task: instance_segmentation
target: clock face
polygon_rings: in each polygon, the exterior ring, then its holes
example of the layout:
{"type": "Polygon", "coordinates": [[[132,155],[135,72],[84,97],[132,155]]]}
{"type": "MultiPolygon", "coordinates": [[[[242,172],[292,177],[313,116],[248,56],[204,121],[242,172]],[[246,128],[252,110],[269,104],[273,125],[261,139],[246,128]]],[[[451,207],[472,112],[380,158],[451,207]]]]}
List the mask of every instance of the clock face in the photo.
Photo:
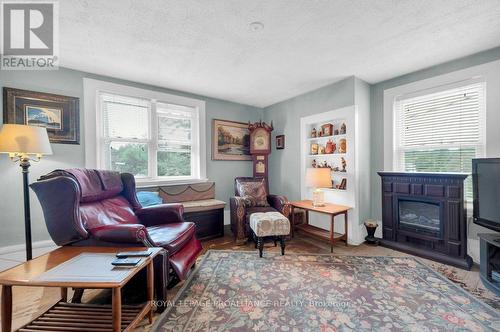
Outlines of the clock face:
{"type": "Polygon", "coordinates": [[[270,139],[268,131],[262,128],[260,128],[255,130],[252,141],[253,150],[258,150],[262,151],[265,150],[269,150],[270,139]]]}

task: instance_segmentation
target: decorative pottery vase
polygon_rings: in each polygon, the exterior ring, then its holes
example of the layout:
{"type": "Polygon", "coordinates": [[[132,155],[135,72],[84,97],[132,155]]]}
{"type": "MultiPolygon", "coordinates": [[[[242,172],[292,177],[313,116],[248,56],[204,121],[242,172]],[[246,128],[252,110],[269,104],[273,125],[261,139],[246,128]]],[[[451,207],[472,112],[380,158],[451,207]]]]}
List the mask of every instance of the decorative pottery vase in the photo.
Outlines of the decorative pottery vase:
{"type": "Polygon", "coordinates": [[[377,220],[369,219],[364,222],[368,235],[364,238],[368,244],[372,244],[377,245],[379,244],[379,239],[378,239],[374,236],[376,229],[378,226],[377,220]]]}
{"type": "Polygon", "coordinates": [[[336,145],[335,144],[332,140],[328,140],[328,142],[326,144],[325,152],[326,154],[330,154],[334,153],[335,149],[336,149],[336,145]]]}

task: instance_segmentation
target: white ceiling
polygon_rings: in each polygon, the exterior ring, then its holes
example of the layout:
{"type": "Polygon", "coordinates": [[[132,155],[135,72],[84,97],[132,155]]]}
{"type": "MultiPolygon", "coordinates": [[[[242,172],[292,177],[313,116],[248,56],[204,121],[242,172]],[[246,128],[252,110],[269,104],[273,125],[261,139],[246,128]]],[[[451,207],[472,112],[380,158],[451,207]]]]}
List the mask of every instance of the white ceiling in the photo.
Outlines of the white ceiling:
{"type": "Polygon", "coordinates": [[[264,107],[353,75],[370,83],[374,83],[500,45],[500,0],[240,0],[180,0],[176,1],[156,0],[60,0],[60,66],[199,94],[256,106],[264,107]],[[249,22],[261,21],[266,27],[260,31],[250,31],[249,22]]]}

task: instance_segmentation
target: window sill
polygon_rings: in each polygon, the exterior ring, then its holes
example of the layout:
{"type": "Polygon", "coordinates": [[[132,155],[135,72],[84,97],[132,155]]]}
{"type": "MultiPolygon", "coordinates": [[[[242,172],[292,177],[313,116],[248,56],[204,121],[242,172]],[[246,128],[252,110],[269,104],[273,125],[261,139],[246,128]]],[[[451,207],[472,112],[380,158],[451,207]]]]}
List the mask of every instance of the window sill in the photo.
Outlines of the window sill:
{"type": "Polygon", "coordinates": [[[202,183],[206,182],[210,179],[206,178],[202,178],[204,179],[175,179],[167,180],[163,179],[153,180],[147,180],[136,179],[137,188],[141,188],[156,187],[160,186],[177,185],[189,184],[202,183]]]}

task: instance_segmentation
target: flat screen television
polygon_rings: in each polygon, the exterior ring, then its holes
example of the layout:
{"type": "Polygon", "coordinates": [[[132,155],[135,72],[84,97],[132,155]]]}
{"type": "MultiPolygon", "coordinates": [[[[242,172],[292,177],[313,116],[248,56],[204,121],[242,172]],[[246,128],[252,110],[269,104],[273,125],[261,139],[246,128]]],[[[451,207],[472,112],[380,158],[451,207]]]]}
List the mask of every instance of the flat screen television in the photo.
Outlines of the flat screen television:
{"type": "Polygon", "coordinates": [[[500,158],[479,158],[472,160],[473,197],[473,218],[475,223],[490,229],[500,232],[500,158]]]}

